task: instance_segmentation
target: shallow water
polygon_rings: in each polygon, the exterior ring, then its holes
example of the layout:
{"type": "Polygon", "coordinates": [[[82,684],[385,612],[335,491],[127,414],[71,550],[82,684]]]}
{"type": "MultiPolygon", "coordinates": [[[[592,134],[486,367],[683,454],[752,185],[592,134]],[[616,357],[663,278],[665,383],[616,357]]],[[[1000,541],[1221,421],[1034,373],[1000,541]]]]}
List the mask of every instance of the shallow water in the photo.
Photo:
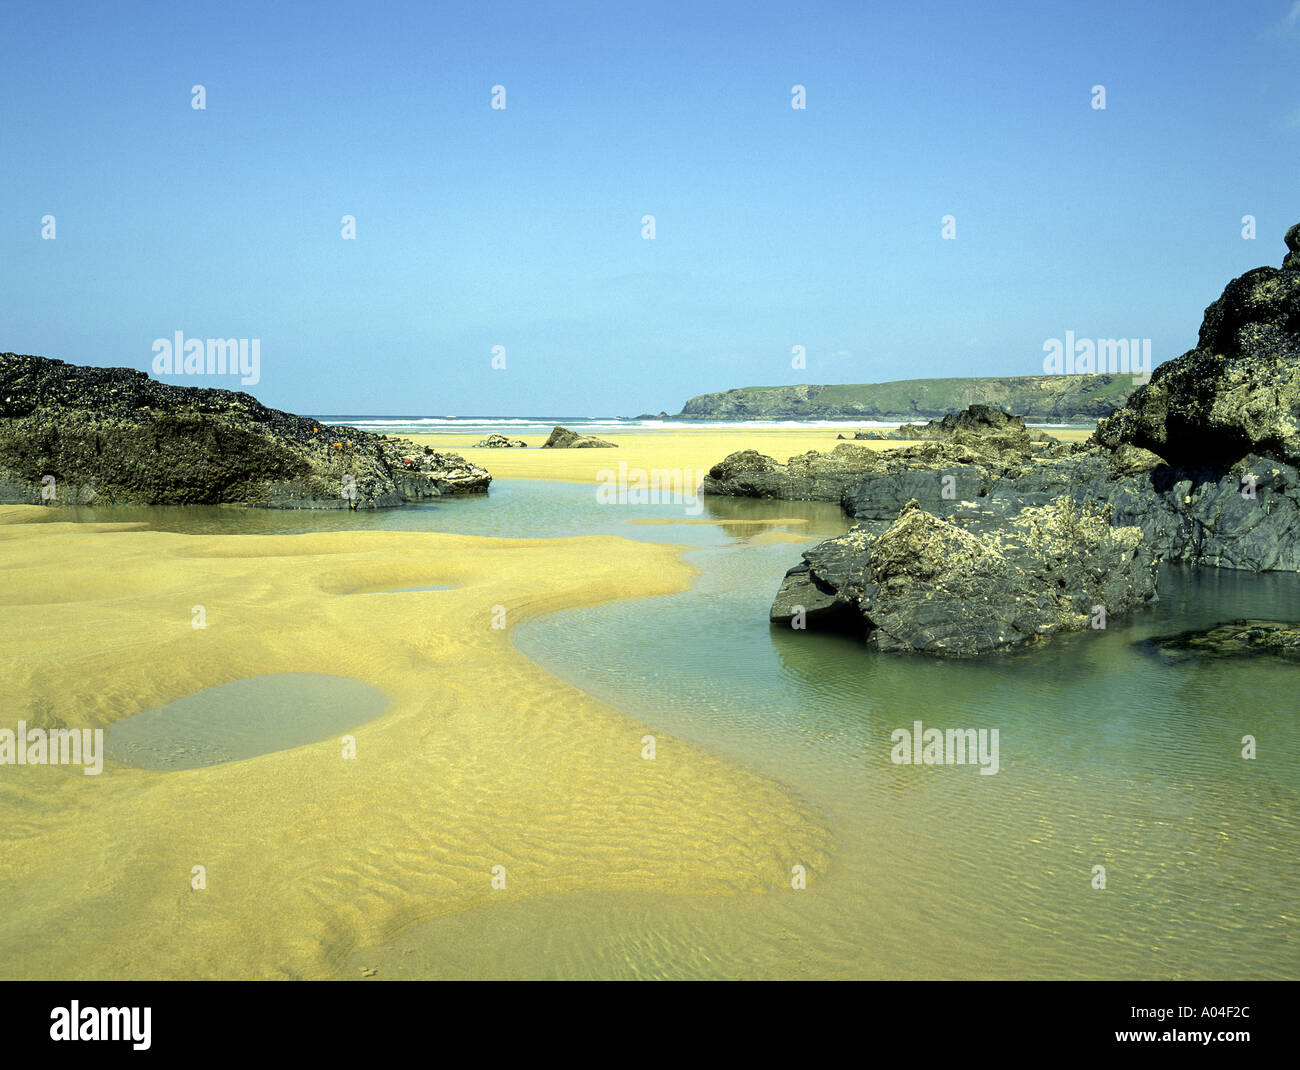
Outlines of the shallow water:
{"type": "Polygon", "coordinates": [[[1236,660],[1169,666],[1139,650],[1137,640],[1241,616],[1293,616],[1300,601],[1300,576],[1165,570],[1162,602],[1154,610],[1020,654],[965,662],[874,654],[853,641],[772,627],[764,616],[782,569],[798,559],[792,548],[735,546],[690,555],[702,573],[693,591],[652,602],[616,603],[530,622],[516,634],[520,649],[561,676],[649,722],[779,778],[825,809],[842,844],[828,873],[811,875],[808,888],[750,912],[693,906],[676,919],[669,903],[656,923],[663,975],[672,975],[671,934],[677,932],[686,958],[707,934],[718,963],[726,962],[738,944],[752,945],[751,974],[892,977],[1289,977],[1299,972],[1293,934],[1300,895],[1296,701],[1300,669],[1279,660],[1236,660]],[[890,733],[917,720],[927,727],[999,729],[999,773],[984,776],[972,765],[893,765],[890,733]],[[1258,740],[1258,758],[1242,759],[1242,737],[1258,740]],[[1092,889],[1093,866],[1105,866],[1106,889],[1092,889]]]}
{"type": "Polygon", "coordinates": [[[732,536],[746,536],[777,526],[820,536],[847,530],[840,507],[823,503],[795,503],[776,507],[733,498],[707,498],[641,505],[599,504],[595,486],[551,481],[497,480],[486,494],[457,496],[389,509],[369,510],[293,510],[214,506],[159,507],[137,506],[97,507],[65,506],[43,509],[36,522],[101,522],[142,524],[153,530],[192,534],[262,534],[277,535],[343,531],[422,531],[522,539],[611,534],[639,540],[704,546],[725,544],[732,536]],[[800,524],[754,524],[755,518],[797,519],[800,524]],[[720,527],[700,521],[723,521],[720,527]]]}
{"type": "Polygon", "coordinates": [[[285,673],[238,680],[200,691],[119,721],[106,732],[105,755],[109,759],[140,768],[159,770],[191,769],[234,761],[317,742],[348,730],[379,716],[388,707],[388,697],[373,687],[351,678],[309,673],[285,673]]]}
{"type": "Polygon", "coordinates": [[[837,840],[828,869],[808,873],[808,889],[748,897],[597,893],[535,898],[420,923],[356,959],[380,965],[379,976],[620,977],[950,977],[1277,978],[1300,974],[1294,931],[1300,888],[1298,666],[1270,658],[1170,664],[1141,650],[1139,640],[1241,617],[1300,617],[1300,576],[1166,568],[1157,607],[1022,653],[963,662],[871,653],[855,640],[771,627],[766,613],[781,576],[803,547],[753,537],[773,530],[824,537],[847,528],[837,506],[706,498],[698,515],[683,505],[600,507],[590,486],[499,480],[489,496],[373,513],[288,513],[222,509],[82,511],[86,519],[136,519],[169,530],[234,533],[372,529],[442,531],[522,538],[609,534],[696,547],[687,557],[701,572],[693,589],[678,595],[574,610],[529,621],[514,634],[519,648],[551,671],[652,725],[783,781],[822,811],[837,840]],[[890,761],[891,733],[920,719],[926,727],[999,730],[999,771],[987,776],[971,765],[897,765],[890,761]],[[1257,759],[1241,758],[1246,734],[1257,739],[1257,759]],[[1096,866],[1105,866],[1105,890],[1093,887],[1096,866]]]}

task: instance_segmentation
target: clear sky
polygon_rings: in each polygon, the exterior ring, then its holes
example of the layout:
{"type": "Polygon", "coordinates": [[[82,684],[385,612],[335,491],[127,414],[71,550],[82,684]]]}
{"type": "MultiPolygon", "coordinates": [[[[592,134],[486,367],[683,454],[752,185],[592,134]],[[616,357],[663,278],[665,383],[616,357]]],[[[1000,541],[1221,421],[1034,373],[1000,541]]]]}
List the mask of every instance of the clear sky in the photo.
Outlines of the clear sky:
{"type": "Polygon", "coordinates": [[[1300,213],[1300,1],[1017,3],[628,2],[75,4],[6,2],[0,8],[0,350],[149,370],[154,339],[173,336],[259,338],[262,378],[248,390],[266,403],[300,412],[445,415],[625,415],[678,408],[692,394],[744,385],[872,381],[929,376],[1038,374],[1050,337],[1150,337],[1157,364],[1192,346],[1203,310],[1234,274],[1283,259],[1282,235],[1300,213]],[[1257,218],[1257,240],[1241,238],[1245,214],[1257,218]],[[793,85],[806,86],[806,109],[791,108],[793,85]],[[791,368],[792,346],[805,347],[807,369],[791,368]],[[356,217],[356,239],[341,238],[343,215],[356,217]],[[955,217],[956,239],[941,238],[943,216],[955,217]],[[655,240],[642,238],[643,215],[655,216],[655,240]],[[43,216],[55,216],[55,240],[42,238],[43,216]],[[505,346],[505,370],[490,366],[495,345],[505,346]],[[204,86],[206,109],[192,108],[193,85],[204,86]],[[491,108],[495,85],[505,86],[505,109],[491,108]],[[1101,84],[1107,107],[1094,110],[1092,86],[1101,84]]]}

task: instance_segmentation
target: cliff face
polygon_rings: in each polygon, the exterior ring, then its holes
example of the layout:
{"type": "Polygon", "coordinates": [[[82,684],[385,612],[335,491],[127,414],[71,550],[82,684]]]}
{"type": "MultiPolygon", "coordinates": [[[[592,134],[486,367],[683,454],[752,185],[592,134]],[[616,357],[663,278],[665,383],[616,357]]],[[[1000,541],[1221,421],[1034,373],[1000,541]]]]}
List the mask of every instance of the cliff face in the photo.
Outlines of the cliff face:
{"type": "Polygon", "coordinates": [[[235,504],[293,508],[354,508],[385,506],[447,494],[487,490],[490,474],[460,457],[352,428],[325,427],[315,420],[268,408],[246,393],[159,383],[136,369],[80,367],[49,358],[0,353],[0,501],[9,503],[90,504],[235,504]]]}
{"type": "Polygon", "coordinates": [[[989,377],[904,380],[877,384],[750,387],[696,396],[687,401],[680,415],[684,418],[744,420],[835,419],[892,420],[931,419],[978,404],[992,406],[1037,422],[1089,422],[1109,415],[1123,405],[1135,388],[1132,374],[1095,374],[1091,375],[1048,375],[1003,378],[989,377]]]}

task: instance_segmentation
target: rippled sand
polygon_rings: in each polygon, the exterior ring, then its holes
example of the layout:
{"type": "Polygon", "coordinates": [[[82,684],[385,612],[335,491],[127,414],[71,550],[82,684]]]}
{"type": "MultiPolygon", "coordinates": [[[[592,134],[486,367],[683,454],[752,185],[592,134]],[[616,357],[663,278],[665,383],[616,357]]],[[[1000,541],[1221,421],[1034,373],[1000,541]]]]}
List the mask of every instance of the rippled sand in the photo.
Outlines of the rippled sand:
{"type": "MultiPolygon", "coordinates": [[[[792,864],[826,872],[831,836],[813,807],[776,783],[659,732],[656,760],[641,758],[644,726],[537,668],[492,625],[493,606],[505,606],[509,626],[557,609],[684,590],[694,574],[675,548],[612,538],[507,540],[402,532],[357,532],[286,536],[197,536],[139,530],[136,525],[29,523],[39,507],[0,507],[5,583],[0,589],[0,727],[13,727],[41,702],[72,727],[100,727],[204,688],[259,674],[305,672],[350,676],[380,689],[393,700],[387,713],[355,730],[357,758],[345,761],[337,740],[202,769],[161,773],[108,764],[98,778],[73,767],[0,767],[0,978],[339,977],[359,951],[390,940],[414,922],[534,897],[616,890],[733,897],[788,892],[792,864]],[[452,591],[361,593],[432,584],[453,584],[452,591]],[[190,888],[195,865],[206,866],[207,890],[190,888]],[[492,867],[505,866],[506,889],[492,889],[492,867]],[[206,629],[190,626],[196,605],[205,607],[206,629]]],[[[577,454],[532,452],[561,469],[577,454]]]]}
{"type": "MultiPolygon", "coordinates": [[[[771,429],[688,427],[642,430],[627,434],[602,432],[597,436],[617,443],[617,448],[541,450],[548,435],[518,435],[530,448],[472,448],[483,436],[450,433],[408,436],[412,441],[439,449],[453,449],[489,470],[497,478],[548,479],[582,482],[601,482],[600,469],[617,470],[620,462],[645,469],[691,470],[702,474],[735,450],[753,449],[785,462],[788,457],[811,450],[828,451],[838,444],[837,434],[852,434],[844,427],[771,429]]],[[[1091,429],[1072,429],[1049,432],[1064,441],[1081,442],[1091,435],[1091,429]]],[[[913,443],[901,441],[864,441],[857,443],[875,449],[891,449],[913,443]]]]}

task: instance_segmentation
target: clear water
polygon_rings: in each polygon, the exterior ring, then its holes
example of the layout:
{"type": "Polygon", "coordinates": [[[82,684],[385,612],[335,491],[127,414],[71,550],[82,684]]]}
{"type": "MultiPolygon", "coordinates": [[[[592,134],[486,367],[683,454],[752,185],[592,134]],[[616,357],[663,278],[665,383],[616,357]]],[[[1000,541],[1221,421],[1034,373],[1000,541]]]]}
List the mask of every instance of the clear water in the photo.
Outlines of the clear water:
{"type": "Polygon", "coordinates": [[[638,505],[597,502],[596,486],[551,481],[497,480],[486,494],[459,496],[383,510],[289,510],[219,506],[154,507],[144,506],[46,508],[35,522],[108,522],[141,524],[152,530],[197,534],[299,534],[317,532],[371,530],[436,532],[525,539],[604,534],[648,541],[699,546],[718,545],[765,530],[780,529],[821,536],[841,533],[848,527],[838,506],[822,503],[784,503],[755,510],[755,503],[741,499],[701,497],[694,506],[687,502],[638,505]]]}
{"type": "MultiPolygon", "coordinates": [[[[520,649],[561,676],[651,723],[781,779],[824,809],[842,843],[830,873],[814,875],[819,895],[771,904],[758,925],[769,953],[744,965],[752,974],[893,977],[1294,977],[1300,971],[1293,937],[1300,885],[1298,669],[1280,660],[1238,660],[1171,666],[1138,648],[1139,639],[1243,616],[1295,617],[1300,606],[1300,576],[1165,570],[1162,603],[1152,611],[1021,654],[965,662],[873,654],[855,641],[770,626],[765,615],[781,571],[798,558],[791,548],[735,545],[689,555],[702,574],[692,592],[648,602],[616,603],[530,622],[516,634],[520,649]],[[1000,729],[1000,772],[984,777],[972,766],[894,765],[890,733],[917,720],[928,727],[1000,729]],[[1255,761],[1242,759],[1242,737],[1250,734],[1261,748],[1255,761]],[[1091,888],[1096,865],[1105,866],[1107,889],[1091,888]]],[[[708,920],[696,909],[681,937],[698,947],[710,920],[715,961],[723,964],[739,934],[725,910],[708,920]]]]}
{"type": "Polygon", "coordinates": [[[106,732],[105,756],[113,761],[153,770],[191,769],[228,762],[321,741],[380,716],[388,706],[388,697],[368,684],[345,677],[308,673],[269,674],[235,681],[200,691],[119,721],[106,732]]]}

